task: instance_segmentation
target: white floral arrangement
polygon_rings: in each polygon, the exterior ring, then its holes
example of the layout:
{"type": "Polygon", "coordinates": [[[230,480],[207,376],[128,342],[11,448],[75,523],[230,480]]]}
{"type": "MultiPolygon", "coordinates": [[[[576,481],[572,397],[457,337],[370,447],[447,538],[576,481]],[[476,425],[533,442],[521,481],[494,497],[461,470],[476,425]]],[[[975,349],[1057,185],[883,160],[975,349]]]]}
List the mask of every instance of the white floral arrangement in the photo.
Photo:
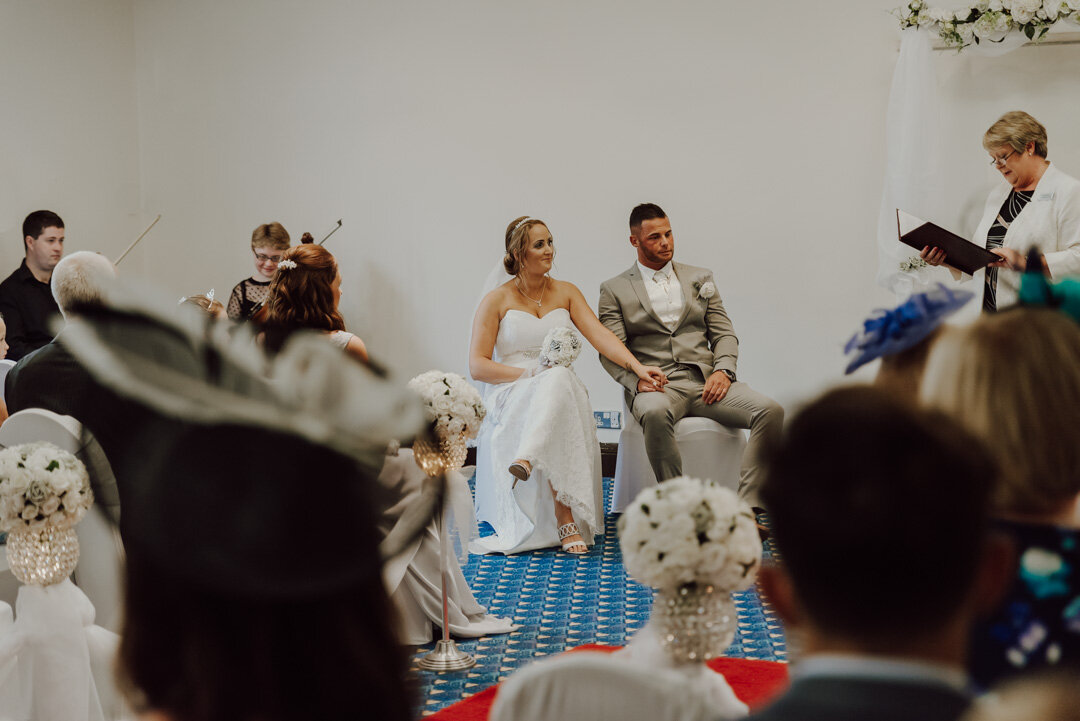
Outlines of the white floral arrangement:
{"type": "Polygon", "coordinates": [[[762,548],[753,511],[733,491],[712,481],[681,476],[669,480],[641,492],[619,520],[619,536],[625,565],[629,574],[642,583],[660,589],[675,589],[690,584],[708,584],[723,592],[746,589],[753,583],[761,560],[762,548]]]}
{"type": "Polygon", "coordinates": [[[711,280],[707,279],[703,281],[700,280],[693,283],[693,287],[696,292],[696,296],[706,301],[716,295],[717,290],[714,284],[711,280]]]}
{"type": "Polygon", "coordinates": [[[541,346],[539,361],[542,365],[551,366],[561,366],[570,367],[579,356],[583,346],[582,337],[574,329],[559,326],[550,330],[546,335],[541,346]]]}
{"type": "Polygon", "coordinates": [[[899,270],[902,272],[916,272],[924,268],[929,267],[929,263],[919,255],[913,255],[899,263],[899,270]]]}
{"type": "Polygon", "coordinates": [[[941,39],[945,44],[958,50],[981,41],[1001,42],[1012,29],[1020,30],[1029,40],[1039,42],[1052,26],[1059,21],[1068,21],[1080,25],[1080,0],[978,0],[954,10],[930,7],[924,0],[912,0],[892,12],[900,19],[901,28],[918,27],[936,28],[941,39]]]}
{"type": "Polygon", "coordinates": [[[468,438],[475,438],[479,432],[486,411],[479,393],[465,378],[457,374],[434,370],[420,374],[409,381],[408,387],[419,395],[423,400],[428,416],[436,425],[436,433],[442,436],[454,438],[463,434],[468,438]]]}
{"type": "Polygon", "coordinates": [[[86,467],[73,455],[52,444],[42,442],[17,445],[0,450],[0,530],[11,532],[22,530],[39,531],[49,528],[63,529],[72,527],[80,521],[94,502],[86,467]]]}

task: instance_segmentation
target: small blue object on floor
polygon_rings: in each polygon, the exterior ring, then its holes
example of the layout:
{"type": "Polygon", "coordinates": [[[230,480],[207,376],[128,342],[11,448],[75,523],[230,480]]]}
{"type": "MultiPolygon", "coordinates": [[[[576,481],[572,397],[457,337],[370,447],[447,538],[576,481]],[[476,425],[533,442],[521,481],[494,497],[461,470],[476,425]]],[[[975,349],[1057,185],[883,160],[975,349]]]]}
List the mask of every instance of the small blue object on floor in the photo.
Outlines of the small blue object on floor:
{"type": "MultiPolygon", "coordinates": [[[[512,618],[522,628],[510,634],[473,639],[455,639],[459,648],[475,657],[477,665],[465,671],[444,673],[421,671],[414,664],[433,649],[433,644],[417,647],[413,659],[413,671],[417,676],[422,714],[428,715],[501,681],[537,657],[553,655],[583,644],[625,645],[631,636],[647,622],[652,604],[652,590],[628,578],[622,560],[616,528],[617,514],[606,515],[604,536],[584,556],[574,556],[553,548],[513,555],[471,555],[463,573],[478,600],[493,615],[512,618]]],[[[736,637],[724,656],[786,662],[787,652],[783,627],[770,606],[763,604],[755,589],[733,594],[738,616],[736,637]]],[[[609,507],[612,481],[604,478],[604,508],[609,507]]],[[[490,535],[491,528],[482,523],[480,535],[490,535]]],[[[765,556],[770,556],[772,541],[765,544],[765,556]]]]}

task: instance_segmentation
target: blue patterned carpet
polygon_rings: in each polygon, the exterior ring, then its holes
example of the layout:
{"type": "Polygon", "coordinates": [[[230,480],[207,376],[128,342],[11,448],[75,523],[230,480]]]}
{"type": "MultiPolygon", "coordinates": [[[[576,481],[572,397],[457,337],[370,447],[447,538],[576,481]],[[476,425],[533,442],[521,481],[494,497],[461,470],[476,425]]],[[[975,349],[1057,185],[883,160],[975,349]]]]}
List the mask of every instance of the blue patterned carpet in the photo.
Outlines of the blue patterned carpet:
{"type": "MultiPolygon", "coordinates": [[[[413,669],[420,687],[422,714],[427,715],[499,682],[534,658],[551,655],[582,644],[623,645],[648,619],[652,601],[652,590],[629,579],[623,566],[615,525],[618,515],[608,514],[606,520],[604,537],[585,557],[572,556],[552,548],[511,556],[471,556],[464,572],[477,599],[494,615],[512,618],[522,628],[510,634],[457,641],[459,648],[475,657],[478,665],[466,671],[439,674],[413,669]]],[[[771,609],[753,589],[734,594],[738,618],[738,632],[725,656],[766,660],[787,661],[787,649],[783,628],[771,609]]],[[[416,649],[413,663],[434,648],[428,645],[416,649]]],[[[611,478],[604,479],[605,508],[610,497],[611,478]]],[[[766,544],[766,557],[770,554],[771,541],[766,544]]]]}

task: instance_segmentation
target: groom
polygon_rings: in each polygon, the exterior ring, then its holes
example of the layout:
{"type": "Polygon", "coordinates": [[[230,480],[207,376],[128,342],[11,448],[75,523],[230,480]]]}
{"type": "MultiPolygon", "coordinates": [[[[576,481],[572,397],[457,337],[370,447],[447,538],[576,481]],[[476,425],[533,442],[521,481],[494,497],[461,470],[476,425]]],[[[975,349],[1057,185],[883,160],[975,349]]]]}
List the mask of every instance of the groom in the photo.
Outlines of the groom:
{"type": "Polygon", "coordinates": [[[646,451],[659,482],[682,474],[682,459],[674,437],[674,424],[685,416],[704,416],[730,427],[749,429],[749,438],[742,460],[738,495],[755,507],[760,507],[757,491],[762,472],[761,463],[763,446],[779,437],[784,417],[783,407],[736,379],[738,341],[708,270],[673,262],[674,240],[669,219],[659,206],[649,203],[636,206],[630,214],[630,242],[637,252],[637,260],[628,270],[600,285],[599,318],[642,363],[661,366],[669,380],[661,389],[638,379],[636,375],[601,356],[601,362],[610,375],[626,388],[626,403],[643,428],[646,451]]]}

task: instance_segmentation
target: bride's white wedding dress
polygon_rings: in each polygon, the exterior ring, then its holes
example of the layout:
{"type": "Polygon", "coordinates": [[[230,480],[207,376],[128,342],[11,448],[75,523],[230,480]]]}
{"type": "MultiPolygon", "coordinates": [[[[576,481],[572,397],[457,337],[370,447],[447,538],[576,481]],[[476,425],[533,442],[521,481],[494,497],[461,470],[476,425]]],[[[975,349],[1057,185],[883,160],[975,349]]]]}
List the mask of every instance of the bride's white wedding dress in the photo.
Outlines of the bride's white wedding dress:
{"type": "MultiPolygon", "coordinates": [[[[558,500],[571,508],[582,538],[591,546],[595,536],[603,533],[601,466],[593,414],[586,388],[572,369],[556,366],[529,378],[488,386],[484,400],[488,412],[478,438],[475,500],[478,520],[489,522],[496,534],[473,542],[469,549],[475,553],[512,553],[560,545],[550,486],[556,490],[558,500]],[[507,468],[516,459],[528,460],[532,467],[531,476],[511,489],[513,479],[507,468]]],[[[574,327],[568,310],[560,307],[539,318],[521,310],[508,310],[500,322],[493,357],[499,363],[528,369],[537,365],[542,342],[552,327],[574,327]]]]}

